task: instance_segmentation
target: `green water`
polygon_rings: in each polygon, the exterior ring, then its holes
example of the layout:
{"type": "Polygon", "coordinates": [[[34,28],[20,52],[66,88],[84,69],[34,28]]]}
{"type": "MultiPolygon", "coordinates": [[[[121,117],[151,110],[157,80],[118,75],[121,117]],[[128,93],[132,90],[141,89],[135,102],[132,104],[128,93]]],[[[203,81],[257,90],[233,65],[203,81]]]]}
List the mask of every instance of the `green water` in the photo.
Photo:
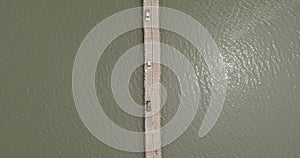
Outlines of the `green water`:
{"type": "MultiPolygon", "coordinates": [[[[220,158],[249,158],[257,157],[268,158],[291,158],[300,157],[300,128],[299,124],[300,116],[300,44],[300,2],[296,0],[228,0],[224,1],[210,0],[161,0],[161,6],[173,8],[189,14],[205,27],[214,39],[220,50],[225,62],[229,85],[223,111],[217,123],[211,132],[203,138],[198,138],[198,131],[205,113],[209,104],[211,83],[210,74],[201,53],[183,38],[173,33],[163,30],[161,34],[162,42],[180,50],[192,63],[197,72],[201,89],[200,107],[192,124],[184,134],[171,144],[163,148],[163,157],[174,158],[191,157],[220,158]]],[[[31,0],[23,1],[1,0],[0,5],[0,139],[0,158],[33,158],[37,157],[50,158],[62,157],[67,158],[95,157],[100,158],[120,157],[125,158],[144,157],[144,153],[133,153],[121,151],[105,145],[91,135],[81,121],[75,108],[72,93],[72,73],[73,63],[78,49],[85,36],[94,26],[107,17],[119,11],[133,7],[142,6],[142,0],[100,0],[96,1],[62,0],[31,0]]],[[[106,113],[114,123],[128,130],[137,131],[143,131],[143,119],[126,114],[118,107],[112,96],[110,88],[110,75],[102,75],[111,73],[113,65],[124,52],[134,46],[143,42],[143,30],[134,30],[121,36],[108,46],[97,67],[96,84],[99,99],[106,113]]],[[[173,72],[164,67],[162,81],[168,92],[166,103],[162,111],[164,124],[171,120],[177,110],[179,89],[178,82],[173,72]]],[[[142,104],[143,100],[143,68],[138,68],[131,77],[129,88],[132,96],[137,103],[142,104]]]]}

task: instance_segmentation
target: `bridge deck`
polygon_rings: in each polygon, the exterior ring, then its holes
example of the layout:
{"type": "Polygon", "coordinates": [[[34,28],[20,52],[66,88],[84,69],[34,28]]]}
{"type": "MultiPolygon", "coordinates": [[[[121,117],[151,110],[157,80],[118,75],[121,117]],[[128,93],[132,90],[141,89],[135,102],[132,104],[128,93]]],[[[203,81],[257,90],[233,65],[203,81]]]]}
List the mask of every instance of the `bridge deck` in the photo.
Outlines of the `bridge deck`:
{"type": "Polygon", "coordinates": [[[159,0],[144,0],[144,37],[145,57],[144,55],[145,61],[145,74],[144,79],[145,101],[145,133],[146,131],[145,140],[145,146],[146,150],[145,155],[146,158],[161,158],[161,135],[160,130],[154,132],[153,130],[160,128],[161,124],[160,106],[161,102],[161,91],[160,84],[161,76],[160,57],[161,59],[160,42],[159,21],[159,10],[158,8],[159,4],[159,0]],[[146,21],[146,16],[145,14],[148,10],[150,14],[150,20],[146,21]],[[149,109],[149,106],[151,106],[151,109],[149,109]],[[147,104],[148,102],[148,106],[147,108],[147,104]]]}

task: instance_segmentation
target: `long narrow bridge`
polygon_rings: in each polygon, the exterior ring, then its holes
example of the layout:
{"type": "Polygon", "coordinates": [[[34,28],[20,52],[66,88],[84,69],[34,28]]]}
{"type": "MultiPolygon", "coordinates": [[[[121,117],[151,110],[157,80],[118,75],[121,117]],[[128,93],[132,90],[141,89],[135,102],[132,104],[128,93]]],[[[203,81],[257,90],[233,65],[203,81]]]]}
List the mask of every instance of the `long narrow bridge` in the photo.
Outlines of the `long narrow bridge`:
{"type": "Polygon", "coordinates": [[[161,131],[160,133],[161,119],[160,109],[161,103],[161,89],[160,85],[161,75],[161,70],[160,61],[161,55],[160,46],[159,17],[159,0],[144,0],[144,6],[143,10],[144,14],[144,40],[145,56],[144,54],[145,62],[145,66],[144,68],[145,72],[144,81],[145,99],[144,97],[145,103],[145,150],[146,148],[145,157],[148,158],[161,158],[161,131]],[[154,132],[157,128],[158,131],[154,132]]]}

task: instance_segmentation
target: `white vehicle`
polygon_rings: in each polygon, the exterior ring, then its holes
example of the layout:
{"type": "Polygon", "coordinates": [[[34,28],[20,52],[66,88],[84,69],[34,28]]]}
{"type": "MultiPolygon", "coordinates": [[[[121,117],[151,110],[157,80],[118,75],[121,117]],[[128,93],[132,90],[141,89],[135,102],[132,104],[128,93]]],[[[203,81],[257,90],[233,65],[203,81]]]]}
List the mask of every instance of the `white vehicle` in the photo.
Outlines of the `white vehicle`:
{"type": "Polygon", "coordinates": [[[151,10],[147,9],[145,11],[145,21],[148,22],[150,21],[150,11],[151,10]]]}
{"type": "Polygon", "coordinates": [[[148,61],[147,64],[147,68],[150,69],[151,69],[152,66],[151,61],[148,61]]]}

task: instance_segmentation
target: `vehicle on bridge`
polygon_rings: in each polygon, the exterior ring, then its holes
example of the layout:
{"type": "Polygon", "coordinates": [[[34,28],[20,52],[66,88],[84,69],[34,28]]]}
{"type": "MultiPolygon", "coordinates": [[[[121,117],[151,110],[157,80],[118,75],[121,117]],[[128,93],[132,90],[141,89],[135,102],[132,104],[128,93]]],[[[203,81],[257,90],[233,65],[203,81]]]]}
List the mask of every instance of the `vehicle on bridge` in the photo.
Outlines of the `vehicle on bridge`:
{"type": "Polygon", "coordinates": [[[145,12],[145,21],[148,22],[150,21],[150,9],[146,9],[145,12]]]}

